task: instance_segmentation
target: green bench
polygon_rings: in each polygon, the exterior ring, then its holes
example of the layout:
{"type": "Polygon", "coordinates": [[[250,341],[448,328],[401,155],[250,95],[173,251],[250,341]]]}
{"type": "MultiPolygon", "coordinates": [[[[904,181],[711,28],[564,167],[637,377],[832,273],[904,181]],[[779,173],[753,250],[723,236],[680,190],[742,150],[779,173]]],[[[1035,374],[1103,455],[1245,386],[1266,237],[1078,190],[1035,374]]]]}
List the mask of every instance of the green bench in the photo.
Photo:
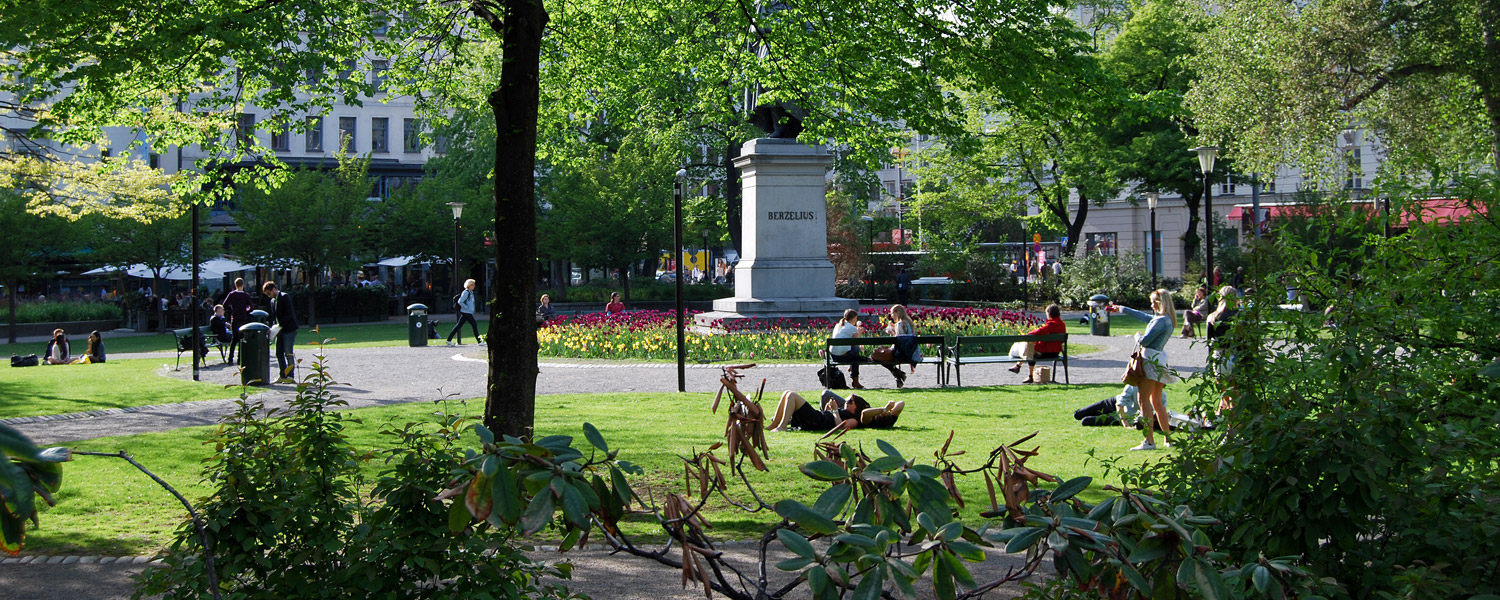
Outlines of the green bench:
{"type": "MultiPolygon", "coordinates": [[[[174,329],[173,333],[176,340],[176,369],[180,369],[180,360],[183,353],[194,351],[193,336],[193,327],[178,329],[174,329]]],[[[221,343],[215,336],[206,335],[211,331],[206,327],[199,327],[201,345],[208,349],[218,349],[221,355],[221,360],[227,363],[226,345],[221,343]]]]}
{"type": "MultiPolygon", "coordinates": [[[[835,361],[835,354],[845,354],[848,347],[857,346],[877,347],[882,346],[894,346],[897,337],[889,336],[875,336],[873,337],[838,338],[827,338],[825,342],[825,369],[831,370],[835,365],[846,365],[851,364],[835,361]],[[842,348],[837,353],[834,348],[842,348]]],[[[941,335],[917,335],[916,339],[918,346],[922,348],[923,358],[917,363],[938,365],[938,385],[946,385],[946,371],[943,367],[946,357],[946,338],[941,335]]],[[[879,365],[884,363],[868,362],[863,364],[879,365]]],[[[867,357],[869,352],[863,352],[867,357]]]]}
{"type": "Polygon", "coordinates": [[[1051,361],[1054,372],[1059,361],[1064,369],[1066,383],[1070,383],[1068,372],[1068,333],[1059,334],[1032,335],[957,336],[953,345],[949,347],[944,357],[945,380],[948,366],[952,367],[957,385],[961,387],[961,366],[967,364],[997,364],[1024,363],[1026,359],[1010,356],[1009,351],[1014,344],[1020,342],[1063,342],[1063,351],[1056,357],[1037,357],[1037,362],[1051,361]]]}

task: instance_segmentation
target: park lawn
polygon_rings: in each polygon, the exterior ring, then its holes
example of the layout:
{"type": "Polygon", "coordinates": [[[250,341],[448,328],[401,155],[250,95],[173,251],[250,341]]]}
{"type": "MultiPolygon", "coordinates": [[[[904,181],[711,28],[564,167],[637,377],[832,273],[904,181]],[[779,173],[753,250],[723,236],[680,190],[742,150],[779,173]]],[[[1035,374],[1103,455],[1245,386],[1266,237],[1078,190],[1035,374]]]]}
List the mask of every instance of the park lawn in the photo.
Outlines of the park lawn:
{"type": "MultiPolygon", "coordinates": [[[[172,368],[172,363],[157,359],[140,359],[112,360],[102,364],[76,365],[44,365],[36,367],[9,369],[0,378],[0,419],[82,412],[93,410],[230,398],[239,395],[239,388],[227,389],[220,385],[181,379],[163,375],[161,370],[172,368]]],[[[190,363],[184,363],[182,369],[190,369],[190,363]]]]}
{"type": "MultiPolygon", "coordinates": [[[[951,450],[968,451],[957,462],[971,469],[993,448],[1036,431],[1042,432],[1025,447],[1040,447],[1041,453],[1027,465],[1066,479],[1087,474],[1096,478],[1085,498],[1099,499],[1106,476],[1103,460],[1121,458],[1127,462],[1159,459],[1165,454],[1126,452],[1142,438],[1138,432],[1118,427],[1082,428],[1072,418],[1071,411],[1118,392],[1115,385],[1077,385],[869,391],[871,401],[904,400],[908,406],[895,430],[855,430],[843,439],[877,455],[874,440],[884,438],[906,455],[927,462],[952,430],[956,433],[951,450]]],[[[27,554],[142,555],[163,549],[185,516],[173,498],[122,460],[80,456],[66,467],[64,483],[56,506],[48,509],[27,541],[27,554]]],[[[645,477],[631,477],[638,493],[660,498],[665,491],[681,491],[681,455],[689,455],[721,439],[725,414],[710,414],[712,394],[615,394],[538,396],[536,414],[539,434],[572,434],[583,449],[582,422],[594,423],[620,458],[645,467],[645,477]]],[[[74,448],[110,452],[124,449],[192,499],[202,498],[209,491],[200,481],[201,463],[211,452],[204,444],[214,428],[194,427],[159,433],[81,441],[74,448]]],[[[820,434],[811,432],[770,432],[770,473],[752,472],[750,479],[764,499],[796,498],[810,504],[824,487],[797,472],[797,466],[812,459],[811,450],[820,434]]],[[[358,448],[372,450],[389,445],[378,433],[381,426],[422,419],[436,410],[431,402],[350,411],[361,422],[348,424],[351,439],[358,448]]],[[[753,539],[780,518],[769,512],[745,513],[715,499],[706,515],[718,539],[753,539]]],[[[969,502],[964,515],[975,524],[988,501],[982,477],[959,480],[969,502]]],[[[659,536],[657,528],[643,518],[635,518],[624,527],[631,536],[659,536]]],[[[479,412],[481,402],[448,402],[450,412],[479,412]]],[[[379,460],[367,462],[363,471],[370,477],[379,469],[379,460]]],[[[750,500],[741,486],[730,489],[740,501],[750,500]]],[[[1184,398],[1187,388],[1179,383],[1173,390],[1184,398]]],[[[768,392],[765,402],[777,400],[768,392]]]]}

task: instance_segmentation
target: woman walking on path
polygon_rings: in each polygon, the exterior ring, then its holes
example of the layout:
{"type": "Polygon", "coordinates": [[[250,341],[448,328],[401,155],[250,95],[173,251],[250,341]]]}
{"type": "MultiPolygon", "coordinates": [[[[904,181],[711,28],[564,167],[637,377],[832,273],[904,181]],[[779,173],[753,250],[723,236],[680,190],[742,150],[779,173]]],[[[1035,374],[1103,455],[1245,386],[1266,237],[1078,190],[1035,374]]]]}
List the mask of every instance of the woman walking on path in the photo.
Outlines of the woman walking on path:
{"type": "MultiPolygon", "coordinates": [[[[1138,384],[1142,415],[1149,424],[1154,417],[1163,432],[1163,447],[1170,447],[1169,434],[1170,430],[1169,417],[1162,398],[1162,393],[1166,385],[1177,380],[1171,373],[1165,346],[1176,327],[1176,315],[1171,292],[1160,288],[1150,295],[1153,314],[1110,303],[1109,310],[1117,310],[1148,323],[1144,332],[1136,335],[1145,363],[1146,378],[1138,384]]],[[[1146,440],[1132,450],[1156,450],[1152,427],[1144,428],[1146,440]]]]}
{"type": "Polygon", "coordinates": [[[475,295],[473,291],[477,282],[473,279],[467,279],[464,283],[464,289],[461,293],[458,302],[458,315],[457,320],[447,337],[446,343],[450,346],[455,345],[453,339],[456,333],[458,337],[458,345],[462,345],[461,327],[467,322],[471,327],[476,343],[480,342],[480,337],[477,327],[477,322],[475,318],[475,295]]]}

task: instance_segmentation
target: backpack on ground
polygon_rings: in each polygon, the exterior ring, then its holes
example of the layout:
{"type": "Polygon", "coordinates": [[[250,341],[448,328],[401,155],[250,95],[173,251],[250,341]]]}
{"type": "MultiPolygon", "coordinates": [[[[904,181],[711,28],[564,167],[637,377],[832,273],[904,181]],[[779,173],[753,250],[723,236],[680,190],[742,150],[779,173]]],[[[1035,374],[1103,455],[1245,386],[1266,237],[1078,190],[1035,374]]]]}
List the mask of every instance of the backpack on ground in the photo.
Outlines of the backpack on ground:
{"type": "Polygon", "coordinates": [[[823,386],[828,389],[848,389],[848,385],[845,376],[839,369],[835,368],[829,369],[825,367],[819,369],[817,373],[818,379],[823,386]]]}
{"type": "Polygon", "coordinates": [[[38,366],[40,362],[39,358],[35,353],[27,356],[22,356],[14,355],[10,358],[12,367],[23,367],[38,366]]]}

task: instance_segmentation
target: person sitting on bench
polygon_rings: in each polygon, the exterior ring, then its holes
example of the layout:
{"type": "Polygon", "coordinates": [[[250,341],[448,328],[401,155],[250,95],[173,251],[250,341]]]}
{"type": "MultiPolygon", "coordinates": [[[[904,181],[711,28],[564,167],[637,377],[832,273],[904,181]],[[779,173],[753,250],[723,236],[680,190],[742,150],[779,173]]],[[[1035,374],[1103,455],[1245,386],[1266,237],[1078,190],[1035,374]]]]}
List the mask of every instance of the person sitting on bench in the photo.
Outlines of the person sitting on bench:
{"type": "MultiPolygon", "coordinates": [[[[834,363],[849,365],[850,379],[850,389],[864,389],[859,380],[859,364],[873,362],[870,358],[861,354],[858,346],[848,346],[846,352],[842,354],[834,354],[832,359],[834,363]]],[[[842,317],[834,326],[831,337],[837,339],[842,339],[859,337],[861,333],[861,326],[858,319],[858,312],[853,309],[846,309],[842,317]]],[[[895,378],[900,388],[906,377],[895,364],[882,364],[895,378]]]]}
{"type": "MultiPolygon", "coordinates": [[[[1034,383],[1035,379],[1034,374],[1036,362],[1038,358],[1046,359],[1060,357],[1063,350],[1063,342],[1024,342],[1024,346],[1021,350],[1019,358],[1025,359],[1028,369],[1028,377],[1021,383],[1026,384],[1034,383]]],[[[1060,306],[1054,303],[1049,305],[1045,310],[1047,318],[1043,325],[1026,333],[1026,335],[1046,335],[1067,333],[1066,324],[1060,319],[1060,306]]],[[[1018,374],[1022,364],[1018,363],[1007,370],[1018,374]]]]}

